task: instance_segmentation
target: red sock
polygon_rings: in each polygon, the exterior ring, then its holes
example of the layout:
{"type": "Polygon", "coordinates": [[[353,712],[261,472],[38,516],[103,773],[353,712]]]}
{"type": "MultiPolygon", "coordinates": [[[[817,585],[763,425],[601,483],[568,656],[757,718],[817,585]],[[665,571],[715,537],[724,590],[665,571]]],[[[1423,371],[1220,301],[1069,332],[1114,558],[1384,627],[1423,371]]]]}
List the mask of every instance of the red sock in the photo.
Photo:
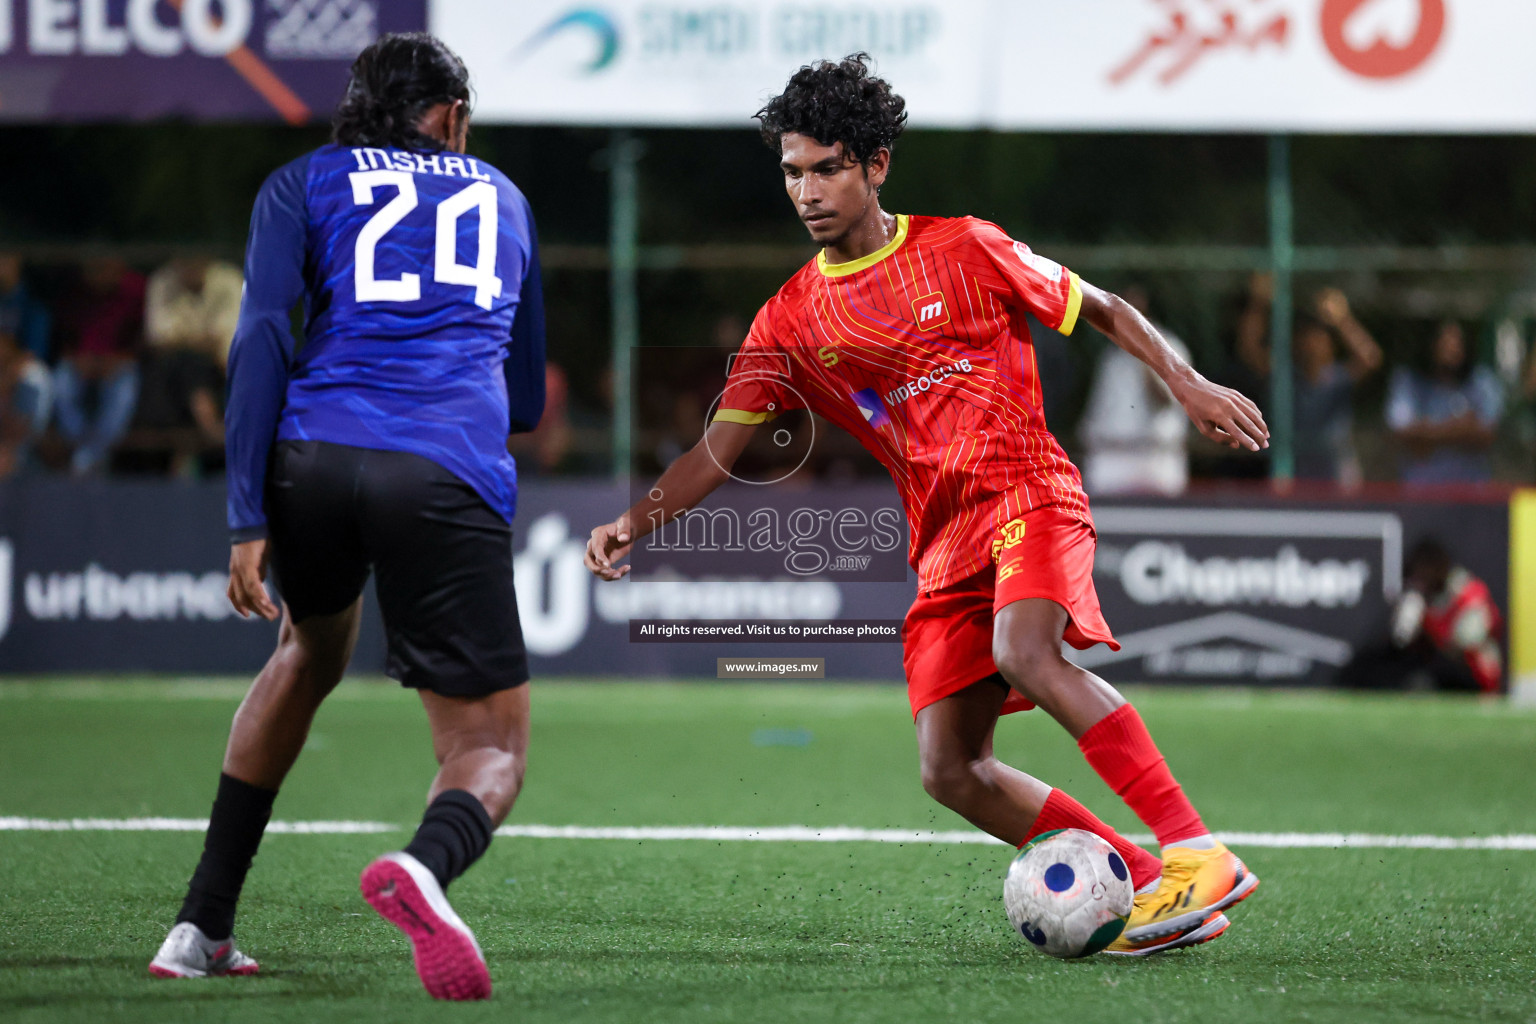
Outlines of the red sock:
{"type": "Polygon", "coordinates": [[[1080,803],[1060,789],[1053,788],[1026,837],[1025,844],[1042,833],[1059,829],[1076,828],[1093,832],[1108,841],[1121,855],[1129,867],[1134,887],[1138,889],[1161,876],[1162,864],[1160,859],[1125,838],[1099,819],[1080,803]]]}
{"type": "Polygon", "coordinates": [[[1138,713],[1130,704],[1125,704],[1091,727],[1079,741],[1079,747],[1090,765],[1152,831],[1162,847],[1205,834],[1208,830],[1174,778],[1138,713]]]}

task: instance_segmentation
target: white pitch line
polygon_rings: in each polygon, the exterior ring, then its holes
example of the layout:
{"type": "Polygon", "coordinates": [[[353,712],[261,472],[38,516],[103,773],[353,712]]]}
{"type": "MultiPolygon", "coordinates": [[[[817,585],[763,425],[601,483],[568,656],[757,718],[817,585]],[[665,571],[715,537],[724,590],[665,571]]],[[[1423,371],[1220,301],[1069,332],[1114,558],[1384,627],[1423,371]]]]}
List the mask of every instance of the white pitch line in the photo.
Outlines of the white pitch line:
{"type": "MultiPolygon", "coordinates": [[[[153,817],[121,819],[81,818],[60,820],[17,817],[0,817],[0,831],[57,831],[188,832],[204,832],[209,820],[153,817]]],[[[273,821],[267,825],[267,834],[374,834],[398,831],[401,827],[392,823],[360,821],[303,821],[299,822],[273,821]]]]}
{"type": "Polygon", "coordinates": [[[1463,837],[1428,835],[1396,835],[1353,833],[1259,833],[1234,832],[1217,834],[1228,845],[1279,848],[1323,848],[1471,850],[1536,850],[1536,835],[1524,834],[1463,837]]]}
{"type": "MultiPolygon", "coordinates": [[[[978,831],[924,831],[838,827],[777,826],[760,828],[715,826],[608,827],[513,825],[497,829],[498,836],[532,838],[658,841],[685,840],[767,842],[861,842],[946,845],[961,844],[1002,845],[1001,841],[978,831]]],[[[1355,833],[1276,833],[1234,832],[1217,834],[1228,845],[1273,848],[1425,849],[1448,850],[1536,850],[1536,835],[1517,835],[1458,837],[1427,835],[1390,835],[1355,833]]],[[[1128,833],[1125,838],[1142,845],[1154,841],[1150,834],[1128,833]]]]}
{"type": "Polygon", "coordinates": [[[661,841],[682,840],[767,842],[853,842],[955,844],[1001,844],[1000,840],[979,831],[917,831],[844,827],[773,826],[769,827],[695,826],[630,827],[622,826],[600,827],[535,825],[504,825],[495,832],[498,836],[554,839],[653,840],[661,841]]]}
{"type": "MultiPolygon", "coordinates": [[[[657,841],[876,843],[947,845],[1002,845],[999,840],[975,830],[941,831],[795,826],[748,827],[730,826],[614,826],[600,827],[523,824],[499,827],[497,836],[542,839],[657,841]]],[[[1457,837],[1421,834],[1403,835],[1357,833],[1225,832],[1217,836],[1232,846],[1292,849],[1404,849],[1536,851],[1536,834],[1457,837]]],[[[207,819],[149,817],[124,819],[83,818],[55,819],[0,817],[0,832],[76,832],[99,831],[140,832],[204,832],[207,819]]],[[[403,831],[403,825],[367,821],[273,821],[266,830],[272,834],[349,835],[403,831]]],[[[1153,842],[1151,835],[1131,833],[1125,837],[1141,845],[1153,842]]]]}

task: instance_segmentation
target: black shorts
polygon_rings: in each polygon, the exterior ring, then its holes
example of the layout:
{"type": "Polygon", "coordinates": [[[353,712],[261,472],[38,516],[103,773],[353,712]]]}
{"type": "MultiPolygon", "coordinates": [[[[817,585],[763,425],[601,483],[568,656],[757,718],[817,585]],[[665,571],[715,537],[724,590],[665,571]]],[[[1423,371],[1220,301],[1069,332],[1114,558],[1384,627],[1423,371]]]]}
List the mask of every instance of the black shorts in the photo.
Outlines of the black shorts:
{"type": "Polygon", "coordinates": [[[275,447],[266,492],[270,540],[270,564],[276,585],[294,622],[343,611],[360,597],[371,569],[376,575],[376,588],[388,640],[387,674],[404,685],[450,696],[480,696],[526,683],[529,673],[513,585],[512,528],[469,485],[434,461],[412,454],[312,441],[280,441],[275,447]]]}

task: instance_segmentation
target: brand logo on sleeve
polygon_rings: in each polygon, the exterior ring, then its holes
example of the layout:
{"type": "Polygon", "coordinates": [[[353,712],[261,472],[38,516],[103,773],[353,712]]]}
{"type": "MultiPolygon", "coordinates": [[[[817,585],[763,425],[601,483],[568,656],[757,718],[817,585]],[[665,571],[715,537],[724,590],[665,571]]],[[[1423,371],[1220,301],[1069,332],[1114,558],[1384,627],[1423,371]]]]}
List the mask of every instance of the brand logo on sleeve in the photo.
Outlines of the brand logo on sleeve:
{"type": "Polygon", "coordinates": [[[1021,242],[1014,242],[1014,251],[1023,264],[1052,283],[1060,282],[1065,269],[1056,262],[1033,253],[1028,246],[1021,242]]]}
{"type": "Polygon", "coordinates": [[[913,305],[915,319],[920,331],[930,331],[949,323],[950,318],[942,292],[934,292],[914,300],[913,305]]]}

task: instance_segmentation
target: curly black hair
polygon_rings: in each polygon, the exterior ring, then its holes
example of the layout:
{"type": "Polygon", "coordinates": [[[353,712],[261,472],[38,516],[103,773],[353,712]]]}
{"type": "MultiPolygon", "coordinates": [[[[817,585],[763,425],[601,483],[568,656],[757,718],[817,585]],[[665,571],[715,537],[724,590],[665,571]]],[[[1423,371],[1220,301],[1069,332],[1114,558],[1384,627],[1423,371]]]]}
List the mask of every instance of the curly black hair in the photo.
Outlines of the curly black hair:
{"type": "Polygon", "coordinates": [[[824,61],[801,67],[790,79],[784,91],[770,101],[754,115],[760,122],[762,137],[769,147],[782,155],[782,136],[786,133],[805,134],[826,147],[841,142],[852,158],[865,165],[882,148],[891,149],[906,126],[905,100],[893,92],[888,82],[870,74],[870,54],[862,52],[850,55],[840,62],[824,61]]]}
{"type": "Polygon", "coordinates": [[[467,69],[461,59],[437,37],[421,32],[386,34],[362,51],[353,63],[347,91],[333,118],[333,142],[345,146],[390,146],[406,149],[433,150],[444,148],[442,142],[425,137],[415,126],[426,110],[440,103],[462,100],[467,104],[472,100],[467,69]]]}

